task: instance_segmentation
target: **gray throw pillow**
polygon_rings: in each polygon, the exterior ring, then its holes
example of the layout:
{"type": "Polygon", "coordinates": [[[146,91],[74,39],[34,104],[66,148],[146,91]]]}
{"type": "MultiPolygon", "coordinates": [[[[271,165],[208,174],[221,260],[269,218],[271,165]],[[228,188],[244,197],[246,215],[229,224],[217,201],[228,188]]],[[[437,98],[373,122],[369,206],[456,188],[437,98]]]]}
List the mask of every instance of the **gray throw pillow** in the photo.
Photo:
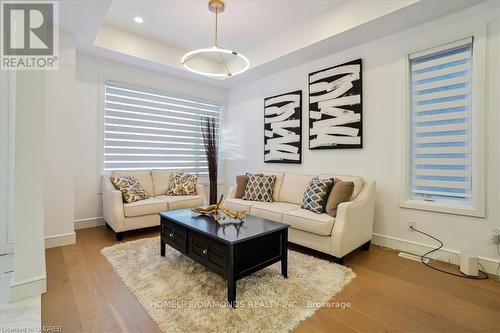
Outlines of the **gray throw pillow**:
{"type": "Polygon", "coordinates": [[[266,202],[273,202],[273,192],[276,179],[274,175],[270,176],[258,175],[246,174],[247,182],[244,195],[243,200],[248,200],[266,202]]]}
{"type": "Polygon", "coordinates": [[[309,210],[315,213],[320,214],[324,212],[325,207],[327,199],[333,185],[333,179],[327,179],[313,178],[310,183],[308,187],[304,194],[303,199],[303,203],[302,208],[309,210]]]}

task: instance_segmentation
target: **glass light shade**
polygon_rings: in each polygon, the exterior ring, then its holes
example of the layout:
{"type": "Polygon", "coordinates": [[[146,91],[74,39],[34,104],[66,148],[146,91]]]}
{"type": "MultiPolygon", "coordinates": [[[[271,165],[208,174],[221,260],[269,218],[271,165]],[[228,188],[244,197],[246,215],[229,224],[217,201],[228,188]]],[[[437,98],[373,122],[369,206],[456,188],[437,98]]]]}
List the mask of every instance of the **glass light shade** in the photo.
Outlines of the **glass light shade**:
{"type": "Polygon", "coordinates": [[[249,60],[243,55],[234,51],[214,46],[213,48],[200,49],[188,52],[182,57],[181,62],[185,68],[192,72],[202,75],[223,78],[241,74],[249,68],[249,60]]]}

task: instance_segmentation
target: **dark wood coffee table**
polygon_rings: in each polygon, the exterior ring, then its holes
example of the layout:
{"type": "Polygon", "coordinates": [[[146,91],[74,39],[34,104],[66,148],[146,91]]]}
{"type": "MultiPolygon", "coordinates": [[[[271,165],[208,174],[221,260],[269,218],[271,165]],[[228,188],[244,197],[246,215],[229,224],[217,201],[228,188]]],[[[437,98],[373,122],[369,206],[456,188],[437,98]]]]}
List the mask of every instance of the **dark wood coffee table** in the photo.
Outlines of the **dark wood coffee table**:
{"type": "Polygon", "coordinates": [[[281,260],[282,276],[287,277],[287,253],[288,225],[275,222],[252,216],[246,216],[244,224],[236,224],[220,225],[207,217],[192,213],[190,209],[183,209],[161,213],[161,255],[165,257],[165,248],[167,244],[198,262],[210,270],[218,274],[227,280],[228,292],[228,302],[234,308],[236,304],[236,281],[242,278],[281,260]]]}

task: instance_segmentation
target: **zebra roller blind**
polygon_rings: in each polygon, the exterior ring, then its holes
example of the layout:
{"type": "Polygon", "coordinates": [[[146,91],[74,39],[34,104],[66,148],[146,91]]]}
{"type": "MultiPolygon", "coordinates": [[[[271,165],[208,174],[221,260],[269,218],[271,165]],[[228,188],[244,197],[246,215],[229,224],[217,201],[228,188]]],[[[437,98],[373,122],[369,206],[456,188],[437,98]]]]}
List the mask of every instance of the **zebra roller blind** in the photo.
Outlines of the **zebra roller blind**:
{"type": "Polygon", "coordinates": [[[208,166],[203,146],[201,120],[205,117],[211,117],[216,119],[217,133],[221,133],[219,129],[221,112],[221,105],[214,103],[199,102],[191,99],[177,98],[163,93],[112,82],[105,82],[105,128],[104,151],[104,171],[119,170],[136,170],[149,169],[180,170],[201,175],[208,175],[208,166]]]}
{"type": "Polygon", "coordinates": [[[472,181],[471,177],[472,161],[471,109],[472,63],[473,41],[471,37],[421,52],[414,53],[409,55],[410,101],[410,152],[410,183],[411,198],[429,201],[450,201],[466,204],[471,200],[472,190],[472,181]]]}

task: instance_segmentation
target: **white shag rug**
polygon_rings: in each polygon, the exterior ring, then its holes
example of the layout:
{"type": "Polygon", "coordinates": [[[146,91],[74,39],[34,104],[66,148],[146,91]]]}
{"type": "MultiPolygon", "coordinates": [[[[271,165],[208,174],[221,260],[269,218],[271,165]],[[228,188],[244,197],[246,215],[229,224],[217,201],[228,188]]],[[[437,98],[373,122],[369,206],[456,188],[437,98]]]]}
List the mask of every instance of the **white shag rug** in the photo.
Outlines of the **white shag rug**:
{"type": "Polygon", "coordinates": [[[163,332],[289,332],[323,305],[335,306],[335,303],[326,303],[356,276],[350,268],[290,250],[288,260],[288,280],[282,276],[280,262],[237,281],[237,309],[230,308],[227,303],[227,285],[224,279],[167,245],[165,258],[160,256],[160,245],[159,236],[119,244],[105,248],[101,251],[132,293],[163,332]]]}

